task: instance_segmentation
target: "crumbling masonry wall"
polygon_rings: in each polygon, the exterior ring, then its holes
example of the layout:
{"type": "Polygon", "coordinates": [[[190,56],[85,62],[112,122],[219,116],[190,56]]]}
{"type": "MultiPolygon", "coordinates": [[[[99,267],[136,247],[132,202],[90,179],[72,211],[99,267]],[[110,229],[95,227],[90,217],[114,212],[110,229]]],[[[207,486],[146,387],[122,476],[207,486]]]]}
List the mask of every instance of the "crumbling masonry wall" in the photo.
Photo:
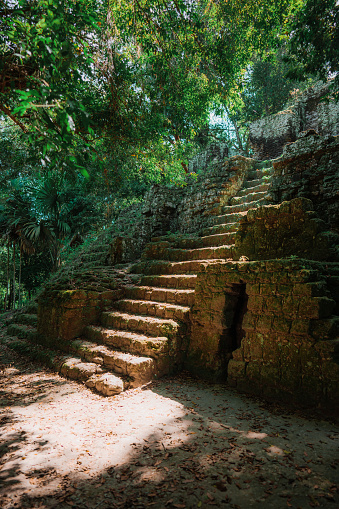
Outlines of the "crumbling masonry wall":
{"type": "MultiPolygon", "coordinates": [[[[311,135],[285,147],[282,157],[273,162],[274,170],[271,192],[276,204],[255,208],[244,214],[235,237],[234,261],[209,261],[194,264],[194,272],[198,271],[194,304],[191,309],[191,322],[188,326],[186,368],[197,376],[217,380],[226,380],[240,390],[278,400],[319,406],[327,411],[335,411],[339,384],[339,295],[338,240],[339,197],[338,190],[339,164],[339,137],[323,137],[311,135]]],[[[107,240],[106,252],[101,252],[103,242],[89,254],[111,265],[135,259],[144,251],[146,259],[139,264],[140,272],[150,264],[161,273],[168,265],[168,245],[178,233],[182,243],[188,246],[213,219],[242,187],[249,171],[258,165],[255,160],[238,156],[225,161],[213,170],[194,181],[189,181],[186,188],[169,188],[154,186],[148,194],[133,227],[127,226],[125,234],[107,240]],[[151,238],[165,235],[171,231],[172,239],[159,239],[143,250],[151,238]],[[162,242],[164,257],[156,263],[151,254],[159,255],[162,242]]],[[[39,301],[38,330],[46,338],[57,341],[68,341],[80,335],[86,324],[98,321],[101,311],[123,295],[123,285],[118,284],[119,270],[106,265],[95,271],[91,270],[91,280],[97,293],[86,287],[81,291],[70,292],[64,288],[49,288],[39,301]]],[[[67,281],[80,275],[69,269],[65,275],[67,281]]],[[[78,268],[84,263],[79,257],[78,268]]]]}
{"type": "Polygon", "coordinates": [[[197,177],[188,177],[187,184],[184,188],[166,187],[155,184],[146,195],[142,212],[144,217],[143,223],[140,229],[143,239],[141,243],[142,248],[153,237],[174,233],[185,233],[199,234],[202,228],[210,225],[211,216],[220,212],[222,205],[227,205],[229,201],[241,188],[249,170],[256,164],[253,159],[240,156],[235,156],[221,162],[208,172],[197,177]]]}
{"type": "Polygon", "coordinates": [[[235,239],[235,258],[238,259],[242,256],[246,256],[250,260],[256,260],[282,258],[294,256],[315,260],[332,261],[339,261],[339,235],[330,229],[329,225],[321,219],[313,207],[312,201],[305,198],[295,198],[290,201],[285,201],[278,205],[269,205],[250,210],[247,215],[242,218],[235,239]]]}
{"type": "Polygon", "coordinates": [[[334,403],[339,394],[339,235],[330,231],[328,225],[318,217],[310,200],[303,198],[297,198],[277,205],[268,205],[251,210],[242,220],[236,236],[235,259],[246,257],[246,261],[229,261],[212,265],[204,263],[197,278],[195,302],[192,312],[191,337],[187,360],[187,369],[196,374],[214,380],[226,380],[240,390],[273,399],[306,405],[321,406],[324,410],[335,413],[334,403]]]}
{"type": "Polygon", "coordinates": [[[236,348],[229,342],[226,357],[230,358],[227,368],[228,383],[242,391],[260,395],[266,398],[306,405],[317,405],[334,411],[339,394],[339,365],[336,361],[339,353],[339,340],[335,339],[339,332],[338,304],[331,292],[327,282],[339,274],[337,265],[300,259],[244,262],[227,262],[217,265],[206,265],[198,275],[196,304],[193,311],[191,341],[186,367],[197,375],[219,380],[225,373],[225,351],[220,350],[220,339],[224,331],[228,329],[231,320],[229,313],[234,307],[228,293],[232,285],[243,285],[247,296],[246,311],[243,316],[241,326],[244,332],[240,347],[236,348]]]}
{"type": "Polygon", "coordinates": [[[249,136],[254,158],[261,160],[277,158],[282,154],[283,149],[286,144],[296,141],[305,131],[314,130],[322,136],[339,134],[339,103],[336,103],[332,100],[328,102],[321,100],[328,92],[329,83],[324,84],[320,82],[305,91],[297,102],[287,109],[277,114],[265,117],[251,124],[249,136]]]}
{"type": "Polygon", "coordinates": [[[282,156],[277,160],[273,162],[274,172],[272,183],[272,195],[276,204],[298,197],[304,197],[311,200],[315,209],[321,218],[333,229],[339,230],[339,136],[324,137],[313,135],[308,137],[300,139],[295,143],[285,146],[282,156]]]}
{"type": "Polygon", "coordinates": [[[248,172],[256,162],[252,159],[237,155],[230,159],[220,160],[217,165],[205,173],[194,177],[188,175],[186,186],[182,188],[176,187],[167,187],[156,184],[151,187],[144,200],[140,218],[122,235],[115,235],[111,241],[108,259],[109,264],[124,263],[137,259],[141,254],[145,246],[152,238],[174,233],[194,234],[199,235],[202,228],[210,225],[211,215],[218,213],[223,205],[227,205],[229,201],[241,188],[248,172]]]}

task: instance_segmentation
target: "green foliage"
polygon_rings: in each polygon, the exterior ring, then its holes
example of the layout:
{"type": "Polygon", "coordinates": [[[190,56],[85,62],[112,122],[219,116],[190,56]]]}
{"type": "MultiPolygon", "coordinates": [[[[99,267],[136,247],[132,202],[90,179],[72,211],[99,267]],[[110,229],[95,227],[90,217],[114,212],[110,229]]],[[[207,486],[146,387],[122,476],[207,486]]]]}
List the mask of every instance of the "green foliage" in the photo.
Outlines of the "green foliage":
{"type": "MultiPolygon", "coordinates": [[[[3,239],[20,248],[13,256],[15,264],[21,263],[23,287],[30,293],[64,257],[73,252],[72,237],[119,224],[119,212],[131,203],[139,203],[152,182],[175,186],[185,186],[188,160],[193,153],[212,139],[230,141],[225,128],[210,128],[210,114],[212,107],[226,108],[235,130],[238,150],[246,153],[246,135],[249,122],[265,114],[275,113],[285,104],[295,83],[284,78],[287,68],[277,54],[278,42],[289,40],[290,55],[298,54],[305,38],[310,37],[304,59],[311,62],[305,72],[318,72],[321,61],[318,46],[326,49],[326,70],[337,71],[334,52],[338,22],[332,0],[263,0],[191,1],[181,0],[110,0],[109,4],[87,0],[4,0],[0,9],[0,164],[0,228],[3,239]],[[311,2],[322,28],[319,46],[306,8],[311,2]],[[320,5],[325,5],[325,14],[319,13],[320,5]],[[287,23],[292,23],[292,34],[287,23]]],[[[3,254],[0,269],[4,280],[6,258],[3,254]]]]}
{"type": "Polygon", "coordinates": [[[244,119],[249,122],[260,119],[263,116],[277,113],[283,109],[288,101],[291,100],[291,93],[298,86],[298,82],[287,79],[286,76],[288,69],[287,65],[282,62],[281,58],[277,57],[266,60],[257,59],[250,68],[247,75],[244,79],[242,97],[244,105],[242,112],[244,119]]]}
{"type": "Polygon", "coordinates": [[[84,163],[92,145],[90,139],[93,131],[82,95],[87,88],[87,82],[96,79],[95,64],[95,52],[99,42],[100,24],[104,14],[101,4],[85,0],[40,0],[33,2],[26,0],[19,0],[15,2],[10,2],[1,9],[0,34],[2,42],[0,46],[1,61],[0,68],[1,81],[0,94],[0,110],[17,124],[26,135],[29,141],[41,155],[41,163],[46,166],[64,166],[76,168],[86,175],[84,163]]]}
{"type": "MultiPolygon", "coordinates": [[[[40,160],[40,164],[49,169],[71,168],[79,170],[86,176],[93,169],[92,158],[96,159],[94,171],[111,173],[106,161],[112,159],[114,171],[118,165],[124,165],[138,152],[163,151],[173,145],[172,155],[177,158],[181,150],[178,146],[188,140],[193,140],[199,130],[207,127],[211,105],[216,96],[226,98],[237,78],[244,70],[254,51],[261,51],[272,42],[285,21],[290,9],[290,0],[264,0],[259,4],[253,0],[231,0],[217,3],[204,0],[189,2],[180,0],[159,2],[153,0],[111,1],[108,11],[102,3],[84,0],[19,0],[1,9],[0,33],[4,42],[0,47],[2,59],[1,67],[0,110],[21,128],[40,160]]],[[[159,173],[152,164],[148,168],[143,169],[151,176],[159,173]]]]}
{"type": "Polygon", "coordinates": [[[289,53],[288,63],[293,66],[289,74],[300,79],[305,79],[310,74],[314,74],[325,80],[329,77],[330,73],[337,73],[339,69],[339,6],[337,0],[305,0],[301,9],[296,12],[292,18],[289,27],[288,45],[289,53]]]}
{"type": "MultiPolygon", "coordinates": [[[[251,0],[231,0],[227,2],[211,2],[202,0],[195,2],[176,1],[172,2],[159,2],[152,0],[141,0],[133,3],[120,1],[111,2],[114,40],[114,58],[122,65],[130,62],[131,70],[129,80],[133,78],[140,102],[144,104],[143,117],[147,116],[147,110],[167,132],[171,129],[172,136],[190,138],[193,131],[207,125],[209,108],[216,96],[226,97],[255,50],[261,51],[268,42],[272,40],[283,22],[288,11],[290,2],[265,0],[259,4],[251,0]]],[[[118,82],[122,83],[127,73],[118,82]]]]}
{"type": "Polygon", "coordinates": [[[10,288],[10,301],[13,302],[12,294],[15,290],[15,285],[20,287],[20,301],[24,301],[26,297],[30,297],[34,292],[48,277],[50,273],[58,267],[66,256],[75,237],[81,237],[78,235],[102,224],[104,216],[99,203],[95,203],[95,198],[79,186],[70,185],[68,181],[55,174],[44,174],[35,178],[33,184],[28,185],[27,180],[14,181],[11,189],[0,203],[0,236],[5,243],[9,251],[9,268],[7,269],[7,248],[0,258],[0,295],[6,293],[5,288],[10,288]],[[12,283],[7,282],[7,270],[9,278],[12,283]]]}
{"type": "Polygon", "coordinates": [[[250,124],[255,121],[265,116],[277,113],[285,108],[294,100],[296,93],[299,93],[315,81],[309,75],[303,84],[286,76],[289,70],[289,68],[284,58],[284,51],[281,47],[279,50],[272,51],[262,56],[256,55],[239,82],[233,89],[225,105],[229,119],[233,125],[237,135],[235,143],[236,148],[248,154],[248,149],[247,142],[250,124]]]}

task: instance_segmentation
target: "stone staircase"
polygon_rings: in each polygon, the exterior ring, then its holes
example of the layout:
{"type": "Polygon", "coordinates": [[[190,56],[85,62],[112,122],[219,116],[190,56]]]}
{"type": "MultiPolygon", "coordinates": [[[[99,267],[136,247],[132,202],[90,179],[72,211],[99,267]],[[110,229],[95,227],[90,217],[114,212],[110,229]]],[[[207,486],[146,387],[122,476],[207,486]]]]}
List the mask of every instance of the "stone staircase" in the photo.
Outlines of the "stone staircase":
{"type": "MultiPolygon", "coordinates": [[[[86,386],[106,395],[117,394],[127,389],[145,385],[153,379],[179,370],[184,360],[190,331],[190,310],[194,303],[194,291],[197,274],[202,264],[211,264],[233,258],[235,237],[241,218],[252,208],[267,204],[271,199],[269,194],[270,182],[273,169],[262,164],[260,169],[250,170],[243,187],[230,201],[228,205],[219,207],[219,216],[213,211],[208,218],[208,225],[201,231],[201,236],[173,235],[154,238],[145,248],[141,261],[128,269],[138,283],[125,285],[124,298],[114,303],[114,309],[102,312],[100,325],[87,326],[83,337],[72,342],[67,356],[56,356],[53,362],[62,375],[84,382],[86,386]]],[[[19,320],[9,325],[8,333],[11,337],[33,339],[36,335],[36,314],[31,312],[18,315],[19,320]]],[[[104,253],[99,252],[99,258],[104,258],[104,253]]],[[[97,261],[97,255],[93,252],[93,258],[97,261]]]]}
{"type": "Polygon", "coordinates": [[[7,328],[7,333],[9,337],[25,339],[35,343],[37,336],[37,305],[34,301],[33,303],[26,307],[21,311],[16,313],[14,320],[10,319],[7,328]]]}

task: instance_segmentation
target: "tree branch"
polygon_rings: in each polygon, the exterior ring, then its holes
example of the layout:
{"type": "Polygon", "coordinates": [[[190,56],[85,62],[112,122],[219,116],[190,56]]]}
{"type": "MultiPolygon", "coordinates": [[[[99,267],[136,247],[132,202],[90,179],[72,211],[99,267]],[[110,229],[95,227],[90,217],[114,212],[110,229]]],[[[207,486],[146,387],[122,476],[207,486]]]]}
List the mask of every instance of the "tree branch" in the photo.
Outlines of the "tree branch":
{"type": "Polygon", "coordinates": [[[0,104],[0,111],[1,111],[6,115],[17,125],[21,128],[24,133],[27,133],[28,131],[27,127],[16,117],[15,117],[7,107],[2,104],[0,104]]]}

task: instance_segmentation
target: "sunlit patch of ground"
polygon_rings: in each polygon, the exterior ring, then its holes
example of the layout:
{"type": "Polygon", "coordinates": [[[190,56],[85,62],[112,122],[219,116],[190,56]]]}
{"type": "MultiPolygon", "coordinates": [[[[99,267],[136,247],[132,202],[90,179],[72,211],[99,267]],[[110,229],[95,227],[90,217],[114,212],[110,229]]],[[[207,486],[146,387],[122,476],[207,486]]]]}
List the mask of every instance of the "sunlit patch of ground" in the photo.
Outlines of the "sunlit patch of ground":
{"type": "Polygon", "coordinates": [[[245,398],[222,386],[214,386],[183,377],[159,381],[145,390],[135,390],[114,397],[104,398],[91,392],[84,387],[22,360],[16,355],[4,349],[0,360],[3,368],[0,382],[1,408],[0,480],[2,488],[0,506],[6,509],[22,507],[91,508],[203,508],[211,506],[239,508],[305,508],[309,507],[334,508],[339,504],[337,485],[339,470],[337,449],[339,428],[329,422],[310,420],[290,413],[282,415],[257,401],[245,398]]]}

